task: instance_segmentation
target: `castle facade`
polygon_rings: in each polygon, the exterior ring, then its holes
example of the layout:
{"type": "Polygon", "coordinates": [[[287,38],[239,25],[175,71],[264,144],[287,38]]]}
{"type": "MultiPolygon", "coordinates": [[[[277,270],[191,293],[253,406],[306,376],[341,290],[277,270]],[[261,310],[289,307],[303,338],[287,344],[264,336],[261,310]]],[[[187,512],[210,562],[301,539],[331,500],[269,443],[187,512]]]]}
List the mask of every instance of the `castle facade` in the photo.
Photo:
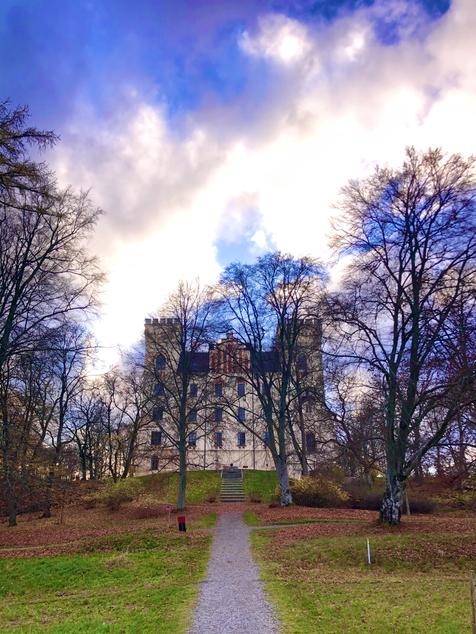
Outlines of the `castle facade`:
{"type": "MultiPolygon", "coordinates": [[[[256,353],[230,333],[224,338],[206,345],[197,345],[191,350],[177,344],[179,324],[172,318],[145,319],[145,362],[151,394],[150,419],[141,431],[140,459],[136,467],[136,474],[178,469],[178,443],[185,441],[187,448],[187,469],[220,469],[231,465],[244,469],[274,470],[274,464],[269,445],[269,435],[257,389],[259,378],[253,367],[258,362],[256,353]],[[180,438],[180,421],[186,420],[186,438],[180,438]]],[[[317,450],[324,433],[325,411],[321,348],[321,329],[319,320],[309,319],[302,330],[295,365],[294,381],[295,397],[289,404],[288,463],[291,476],[299,476],[302,470],[302,453],[311,469],[315,466],[317,450]]],[[[259,354],[260,372],[265,372],[272,386],[275,375],[279,381],[280,360],[277,350],[272,348],[259,354]]]]}

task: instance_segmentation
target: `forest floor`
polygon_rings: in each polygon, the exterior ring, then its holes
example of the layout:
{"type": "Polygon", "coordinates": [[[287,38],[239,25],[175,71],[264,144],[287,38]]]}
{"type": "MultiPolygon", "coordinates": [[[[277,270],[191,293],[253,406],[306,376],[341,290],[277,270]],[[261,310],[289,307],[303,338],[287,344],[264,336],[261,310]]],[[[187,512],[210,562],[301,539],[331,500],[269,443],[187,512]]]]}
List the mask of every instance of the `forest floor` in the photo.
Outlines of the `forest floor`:
{"type": "Polygon", "coordinates": [[[285,634],[326,634],[398,632],[402,633],[462,634],[471,632],[471,608],[470,585],[471,572],[476,569],[476,514],[459,512],[455,515],[416,515],[404,518],[399,528],[386,528],[378,524],[376,512],[341,509],[314,509],[308,508],[270,509],[263,507],[246,510],[245,521],[250,525],[258,526],[252,537],[254,555],[260,566],[266,589],[275,605],[285,634]],[[367,564],[367,537],[371,548],[371,564],[367,564]]]}

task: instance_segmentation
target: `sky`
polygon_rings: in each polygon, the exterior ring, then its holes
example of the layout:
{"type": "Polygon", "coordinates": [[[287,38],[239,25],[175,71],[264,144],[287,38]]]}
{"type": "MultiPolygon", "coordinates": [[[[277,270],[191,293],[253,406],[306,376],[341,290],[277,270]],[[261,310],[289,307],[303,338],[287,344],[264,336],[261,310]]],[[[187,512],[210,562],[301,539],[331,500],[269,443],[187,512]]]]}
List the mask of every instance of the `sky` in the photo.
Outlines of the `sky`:
{"type": "Polygon", "coordinates": [[[54,129],[62,141],[44,157],[56,171],[61,184],[88,191],[104,212],[89,248],[99,255],[108,279],[101,294],[102,312],[94,327],[105,364],[113,360],[117,346],[128,347],[141,336],[145,316],[154,314],[181,278],[213,282],[226,264],[238,260],[249,262],[271,249],[329,260],[330,218],[338,212],[339,189],[351,178],[364,178],[378,165],[400,165],[406,146],[441,147],[447,152],[476,153],[476,0],[133,0],[1,0],[0,11],[0,98],[30,106],[31,122],[38,128],[54,129]]]}

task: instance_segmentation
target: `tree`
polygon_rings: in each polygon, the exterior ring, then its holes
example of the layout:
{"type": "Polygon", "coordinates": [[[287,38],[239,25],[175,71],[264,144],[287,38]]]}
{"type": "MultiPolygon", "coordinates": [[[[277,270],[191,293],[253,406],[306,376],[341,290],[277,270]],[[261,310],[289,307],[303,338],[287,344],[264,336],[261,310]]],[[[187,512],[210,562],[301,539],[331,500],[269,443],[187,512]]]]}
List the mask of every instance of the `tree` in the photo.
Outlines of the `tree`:
{"type": "Polygon", "coordinates": [[[203,427],[207,414],[208,392],[208,368],[202,367],[200,361],[205,353],[203,348],[208,344],[211,325],[211,310],[212,304],[209,290],[201,288],[198,283],[181,282],[161,308],[162,317],[151,320],[146,326],[146,357],[145,368],[148,379],[150,394],[156,393],[152,405],[152,420],[161,432],[167,445],[173,449],[172,455],[168,457],[173,461],[173,454],[178,455],[179,487],[177,502],[177,510],[183,510],[186,502],[187,467],[188,447],[191,433],[196,435],[203,427]],[[192,384],[196,387],[191,391],[192,384]]]}
{"type": "Polygon", "coordinates": [[[0,201],[4,203],[8,201],[14,204],[15,195],[20,191],[41,192],[47,195],[50,190],[52,178],[45,165],[31,160],[27,152],[31,147],[41,149],[52,146],[58,139],[52,131],[41,131],[33,127],[26,127],[26,121],[29,115],[28,107],[19,107],[11,110],[8,102],[4,101],[0,103],[0,201]]]}
{"type": "Polygon", "coordinates": [[[306,319],[314,314],[319,288],[321,269],[314,260],[307,258],[295,259],[287,255],[276,253],[260,257],[255,265],[233,264],[227,267],[220,280],[221,309],[224,332],[229,331],[251,354],[251,363],[243,363],[238,352],[231,361],[235,364],[259,402],[260,410],[259,417],[264,423],[264,427],[242,421],[243,425],[269,447],[279,479],[281,504],[285,506],[293,502],[289,486],[288,459],[291,449],[288,424],[295,400],[301,391],[296,392],[295,372],[302,338],[308,326],[306,319]]]}
{"type": "MultiPolygon", "coordinates": [[[[10,189],[8,198],[0,202],[0,376],[9,377],[8,364],[18,355],[39,349],[48,331],[57,328],[69,316],[84,319],[94,306],[96,288],[102,277],[95,258],[88,254],[85,244],[96,223],[99,213],[86,194],[75,195],[71,190],[60,191],[51,187],[45,193],[20,188],[16,191],[10,189]]],[[[5,496],[9,503],[9,523],[14,526],[16,519],[14,494],[16,467],[11,452],[14,427],[9,417],[8,399],[0,403],[1,418],[0,445],[2,455],[3,477],[5,496]]]]}
{"type": "Polygon", "coordinates": [[[371,377],[352,366],[330,357],[326,368],[326,402],[332,413],[333,443],[337,450],[334,457],[347,474],[364,479],[370,487],[373,481],[373,472],[383,470],[385,452],[384,447],[384,432],[382,396],[379,386],[372,382],[371,377]]]}
{"type": "Polygon", "coordinates": [[[457,372],[441,371],[453,345],[446,335],[445,324],[457,304],[465,304],[474,292],[476,253],[474,160],[455,155],[446,158],[439,149],[420,153],[409,147],[403,167],[396,169],[376,169],[375,173],[363,181],[352,181],[343,189],[342,216],[336,227],[335,245],[340,252],[351,256],[351,261],[343,277],[342,290],[333,297],[329,306],[337,332],[342,342],[341,355],[357,363],[374,375],[384,393],[385,417],[386,487],[381,509],[381,521],[398,525],[406,481],[423,457],[439,442],[458,413],[475,401],[474,365],[457,372]],[[438,410],[438,424],[432,427],[426,423],[438,410]]]}

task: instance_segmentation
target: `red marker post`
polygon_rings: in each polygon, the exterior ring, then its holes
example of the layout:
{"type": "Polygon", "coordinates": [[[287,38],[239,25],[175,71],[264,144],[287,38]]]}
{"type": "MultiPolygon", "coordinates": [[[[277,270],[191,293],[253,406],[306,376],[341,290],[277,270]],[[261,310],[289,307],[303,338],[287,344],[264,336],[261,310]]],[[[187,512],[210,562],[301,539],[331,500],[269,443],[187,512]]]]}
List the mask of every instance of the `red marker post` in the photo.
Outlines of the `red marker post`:
{"type": "Polygon", "coordinates": [[[186,532],[186,520],[185,516],[178,516],[177,521],[178,519],[178,524],[179,532],[186,532]]]}

